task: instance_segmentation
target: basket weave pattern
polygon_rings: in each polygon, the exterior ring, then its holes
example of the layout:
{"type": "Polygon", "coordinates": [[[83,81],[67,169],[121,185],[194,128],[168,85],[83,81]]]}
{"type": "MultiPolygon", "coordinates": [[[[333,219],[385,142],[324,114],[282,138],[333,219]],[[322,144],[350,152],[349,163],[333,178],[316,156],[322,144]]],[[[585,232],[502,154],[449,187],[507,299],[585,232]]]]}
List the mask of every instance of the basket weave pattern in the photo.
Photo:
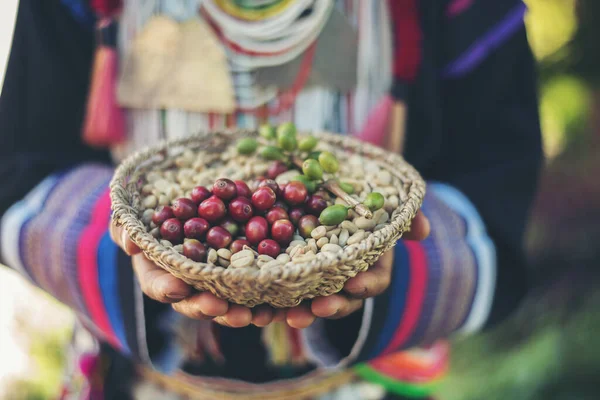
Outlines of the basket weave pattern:
{"type": "Polygon", "coordinates": [[[211,264],[195,262],[178,253],[174,249],[163,246],[148,231],[139,217],[141,198],[140,189],[142,176],[153,168],[177,156],[184,148],[209,150],[218,154],[234,141],[242,137],[256,136],[256,132],[245,130],[231,131],[199,134],[172,141],[164,142],[157,146],[134,154],[128,158],[118,167],[110,184],[113,215],[113,220],[124,228],[148,258],[164,269],[200,291],[208,291],[231,302],[251,307],[264,303],[277,307],[293,307],[305,299],[330,295],[340,291],[348,279],[367,269],[386,251],[393,247],[402,234],[409,229],[412,220],[421,206],[425,192],[425,184],[418,172],[401,157],[369,144],[344,136],[326,133],[314,133],[319,139],[342,150],[373,160],[402,182],[400,203],[386,227],[374,232],[358,243],[347,246],[339,253],[318,253],[316,258],[307,262],[297,262],[291,261],[284,265],[258,270],[225,268],[211,264]]]}

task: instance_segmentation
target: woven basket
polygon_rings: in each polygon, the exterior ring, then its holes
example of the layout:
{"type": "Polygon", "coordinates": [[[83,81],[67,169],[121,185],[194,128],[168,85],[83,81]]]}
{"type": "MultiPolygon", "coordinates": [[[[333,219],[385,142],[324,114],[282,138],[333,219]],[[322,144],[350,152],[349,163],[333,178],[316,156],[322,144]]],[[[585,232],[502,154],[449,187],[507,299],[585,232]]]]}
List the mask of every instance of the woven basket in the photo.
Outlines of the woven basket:
{"type": "Polygon", "coordinates": [[[174,249],[163,246],[148,231],[139,217],[141,199],[140,188],[143,175],[180,154],[185,149],[204,149],[218,154],[241,137],[256,136],[256,131],[237,130],[194,135],[183,139],[165,142],[155,147],[134,154],[125,160],[117,169],[110,185],[114,221],[123,227],[148,258],[164,269],[200,291],[208,291],[231,302],[251,307],[265,303],[278,307],[290,307],[298,305],[304,299],[330,295],[340,291],[347,280],[358,273],[366,270],[386,251],[393,247],[402,234],[409,229],[411,221],[422,204],[426,185],[417,171],[398,155],[389,153],[377,147],[345,136],[325,133],[313,134],[338,149],[372,159],[402,182],[402,187],[398,187],[400,194],[400,204],[385,227],[369,235],[358,243],[347,246],[339,253],[318,253],[316,258],[308,262],[290,262],[282,266],[259,270],[245,269],[228,269],[211,264],[195,262],[178,253],[174,249]]]}

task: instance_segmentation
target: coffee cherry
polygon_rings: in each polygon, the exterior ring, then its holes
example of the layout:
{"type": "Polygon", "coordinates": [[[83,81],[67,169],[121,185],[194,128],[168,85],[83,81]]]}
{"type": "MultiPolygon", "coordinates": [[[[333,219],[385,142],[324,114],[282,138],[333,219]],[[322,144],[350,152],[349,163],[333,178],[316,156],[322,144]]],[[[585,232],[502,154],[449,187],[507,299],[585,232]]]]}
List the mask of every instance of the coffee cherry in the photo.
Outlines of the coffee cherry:
{"type": "Polygon", "coordinates": [[[239,232],[239,228],[237,224],[231,219],[227,218],[218,225],[220,226],[227,230],[232,236],[233,237],[237,236],[239,232]]]}
{"type": "Polygon", "coordinates": [[[354,186],[348,183],[344,182],[339,182],[339,185],[342,190],[348,194],[353,194],[354,192],[354,186]]]}
{"type": "Polygon", "coordinates": [[[183,226],[184,232],[185,237],[192,239],[203,240],[205,237],[207,232],[210,228],[210,224],[206,220],[202,218],[196,217],[197,218],[192,218],[185,222],[183,226]]]}
{"type": "Polygon", "coordinates": [[[183,245],[183,255],[188,258],[194,261],[198,262],[202,262],[206,261],[207,254],[207,250],[205,246],[199,241],[195,239],[186,239],[183,245]]]}
{"type": "Polygon", "coordinates": [[[258,146],[258,142],[253,138],[241,138],[237,143],[237,149],[238,153],[246,155],[254,153],[258,146]]]}
{"type": "Polygon", "coordinates": [[[312,159],[308,159],[303,162],[302,166],[302,170],[305,176],[311,180],[321,180],[323,176],[323,170],[320,165],[318,161],[312,159]]]}
{"type": "Polygon", "coordinates": [[[313,215],[317,216],[327,207],[327,203],[326,200],[321,197],[316,195],[311,195],[308,199],[305,206],[307,212],[313,215]]]}
{"type": "Polygon", "coordinates": [[[282,246],[290,243],[294,235],[295,230],[296,230],[292,222],[286,219],[281,219],[274,222],[271,228],[271,237],[282,246]]]}
{"type": "Polygon", "coordinates": [[[339,163],[336,157],[330,152],[324,151],[318,156],[318,161],[323,170],[328,173],[336,173],[339,169],[339,163]]]}
{"type": "Polygon", "coordinates": [[[276,207],[273,207],[267,212],[266,217],[267,221],[272,225],[275,221],[280,220],[289,220],[289,218],[288,214],[284,209],[276,207]]]}
{"type": "Polygon", "coordinates": [[[270,187],[264,186],[257,189],[252,196],[252,204],[257,210],[264,211],[272,207],[276,200],[276,194],[270,187]]]}
{"type": "Polygon", "coordinates": [[[198,186],[194,188],[193,187],[191,194],[191,198],[194,203],[198,205],[205,200],[212,196],[212,194],[210,190],[203,186],[198,186]]]}
{"type": "Polygon", "coordinates": [[[303,175],[298,175],[291,180],[293,181],[297,181],[303,183],[307,189],[309,193],[314,193],[317,188],[317,183],[313,181],[310,180],[307,176],[303,175]]]}
{"type": "Polygon", "coordinates": [[[280,248],[279,244],[275,241],[271,239],[266,239],[261,241],[258,245],[258,253],[261,254],[267,255],[273,258],[276,258],[280,253],[280,248]]]}
{"type": "Polygon", "coordinates": [[[310,152],[311,151],[315,148],[318,143],[318,139],[313,136],[308,136],[301,139],[298,146],[299,150],[306,152],[310,152]]]}
{"type": "Polygon", "coordinates": [[[318,220],[316,216],[312,215],[305,215],[299,220],[298,225],[298,230],[301,236],[305,238],[309,238],[313,229],[320,225],[318,220]]]}
{"type": "Polygon", "coordinates": [[[248,186],[244,181],[240,180],[235,180],[237,181],[234,181],[236,188],[237,192],[237,196],[245,197],[250,198],[252,193],[251,192],[248,186]]]}
{"type": "Polygon", "coordinates": [[[208,232],[206,236],[206,240],[209,246],[216,249],[227,248],[231,244],[232,238],[231,234],[227,230],[220,226],[216,226],[211,228],[208,232]]]}
{"type": "Polygon", "coordinates": [[[292,205],[298,205],[304,203],[307,197],[308,193],[305,185],[300,182],[294,181],[287,184],[283,196],[288,203],[292,205]]]}
{"type": "Polygon", "coordinates": [[[303,208],[293,208],[289,213],[290,220],[296,225],[298,225],[300,219],[306,214],[303,208]]]}
{"type": "Polygon", "coordinates": [[[266,219],[262,217],[255,216],[249,220],[245,227],[245,232],[247,240],[252,244],[255,245],[268,237],[269,232],[269,228],[268,223],[266,219]]]}
{"type": "Polygon", "coordinates": [[[336,225],[341,223],[347,218],[348,214],[348,209],[345,205],[337,204],[336,205],[332,205],[328,207],[322,211],[319,217],[319,221],[324,225],[336,225]]]}
{"type": "Polygon", "coordinates": [[[267,177],[270,179],[274,179],[278,176],[284,172],[286,172],[288,169],[287,165],[281,161],[274,161],[269,167],[267,171],[267,177]]]}
{"type": "Polygon", "coordinates": [[[281,208],[287,212],[289,209],[289,205],[283,201],[279,200],[274,203],[273,208],[281,208]]]}
{"type": "Polygon", "coordinates": [[[179,219],[183,221],[187,220],[196,216],[197,212],[197,207],[195,203],[191,199],[185,198],[180,198],[173,201],[172,208],[174,215],[179,219]]]}
{"type": "Polygon", "coordinates": [[[164,221],[168,220],[166,219],[174,218],[174,214],[172,208],[169,206],[159,206],[154,212],[152,216],[152,222],[157,225],[156,226],[160,227],[164,221]]]}
{"type": "Polygon", "coordinates": [[[236,221],[240,222],[244,222],[248,220],[252,217],[254,211],[250,199],[243,197],[238,197],[231,201],[228,208],[230,216],[236,221]]]}
{"type": "Polygon", "coordinates": [[[283,136],[291,136],[296,137],[296,129],[295,125],[291,122],[285,122],[278,126],[277,128],[276,135],[277,133],[277,138],[279,138],[283,136]]]}
{"type": "Polygon", "coordinates": [[[378,210],[378,209],[382,208],[385,202],[383,195],[377,192],[372,192],[367,195],[365,200],[363,203],[365,206],[369,208],[369,210],[374,211],[378,210]]]}
{"type": "Polygon", "coordinates": [[[267,187],[271,188],[276,195],[277,196],[281,196],[281,193],[280,188],[276,181],[272,179],[265,179],[259,183],[258,187],[267,187]]]}
{"type": "Polygon", "coordinates": [[[170,218],[163,222],[160,228],[160,233],[162,238],[169,241],[174,244],[177,244],[181,242],[183,238],[183,229],[181,221],[176,218],[170,218]]]}
{"type": "Polygon", "coordinates": [[[266,160],[282,160],[286,157],[285,156],[282,151],[278,148],[274,146],[265,146],[261,151],[260,153],[262,158],[266,160]]]}
{"type": "Polygon", "coordinates": [[[265,124],[260,126],[259,131],[259,135],[264,138],[268,140],[272,140],[276,138],[276,131],[274,127],[269,124],[265,124]]]}
{"type": "Polygon", "coordinates": [[[242,250],[243,250],[244,245],[245,246],[251,247],[251,243],[247,240],[243,239],[236,239],[231,243],[230,247],[230,251],[234,254],[242,250]]]}
{"type": "Polygon", "coordinates": [[[237,196],[237,191],[236,186],[234,182],[230,180],[225,178],[221,178],[216,181],[215,182],[212,190],[214,195],[224,200],[228,200],[232,199],[237,196]]]}
{"type": "Polygon", "coordinates": [[[222,200],[218,197],[213,195],[209,198],[205,200],[200,204],[198,208],[198,212],[199,216],[203,218],[212,223],[217,221],[225,216],[227,212],[225,205],[222,200]]]}

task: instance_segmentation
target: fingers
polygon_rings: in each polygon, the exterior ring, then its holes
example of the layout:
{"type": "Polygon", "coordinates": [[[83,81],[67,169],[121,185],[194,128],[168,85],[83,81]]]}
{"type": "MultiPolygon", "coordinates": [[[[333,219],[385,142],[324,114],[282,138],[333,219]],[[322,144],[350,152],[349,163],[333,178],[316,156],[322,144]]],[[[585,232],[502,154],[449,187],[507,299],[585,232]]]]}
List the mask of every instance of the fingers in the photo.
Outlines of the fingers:
{"type": "Polygon", "coordinates": [[[179,301],[190,295],[192,291],[191,287],[184,282],[157,266],[145,257],[141,252],[132,256],[132,264],[141,286],[142,291],[151,298],[164,303],[171,303],[179,301]]]}
{"type": "Polygon", "coordinates": [[[345,284],[343,290],[349,295],[354,298],[361,299],[377,296],[386,290],[391,281],[391,277],[393,261],[393,251],[388,251],[381,256],[377,262],[366,271],[358,274],[353,278],[349,279],[345,284]]]}
{"type": "Polygon", "coordinates": [[[252,319],[251,323],[258,327],[264,327],[268,325],[272,322],[274,314],[274,310],[269,306],[265,305],[261,305],[252,310],[252,319]]]}
{"type": "Polygon", "coordinates": [[[410,231],[405,232],[402,238],[406,240],[414,240],[418,241],[426,239],[429,235],[431,230],[430,223],[427,217],[419,210],[417,214],[411,224],[410,231]]]}
{"type": "Polygon", "coordinates": [[[310,306],[306,303],[302,303],[295,307],[288,309],[286,313],[286,321],[289,326],[293,328],[299,329],[303,329],[311,325],[314,321],[316,317],[311,310],[310,306]]]}
{"type": "Polygon", "coordinates": [[[331,296],[316,298],[312,301],[311,308],[312,313],[318,317],[333,319],[342,318],[356,311],[362,307],[363,301],[360,299],[352,299],[340,294],[335,294],[331,296]]]}
{"type": "Polygon", "coordinates": [[[202,292],[186,298],[179,302],[172,305],[174,310],[190,318],[202,320],[205,319],[211,319],[224,315],[228,312],[229,308],[227,301],[218,298],[210,292],[202,292]]]}
{"type": "Polygon", "coordinates": [[[225,315],[214,318],[214,321],[218,323],[229,327],[236,328],[244,327],[248,325],[252,322],[252,313],[250,309],[244,306],[239,305],[235,304],[230,304],[228,310],[225,315]]]}
{"type": "Polygon", "coordinates": [[[111,221],[109,228],[110,235],[113,241],[122,248],[124,252],[130,256],[140,253],[141,251],[137,245],[132,241],[127,233],[123,227],[119,227],[111,221]]]}

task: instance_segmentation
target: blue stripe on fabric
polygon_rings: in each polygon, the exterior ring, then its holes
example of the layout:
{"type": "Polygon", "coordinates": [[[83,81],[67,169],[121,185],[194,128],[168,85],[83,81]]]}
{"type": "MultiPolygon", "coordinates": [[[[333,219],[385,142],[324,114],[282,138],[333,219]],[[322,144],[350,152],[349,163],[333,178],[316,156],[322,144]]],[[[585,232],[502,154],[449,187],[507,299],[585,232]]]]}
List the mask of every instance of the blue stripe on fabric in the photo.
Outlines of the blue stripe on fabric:
{"type": "Polygon", "coordinates": [[[94,26],[96,21],[96,16],[93,11],[89,6],[87,0],[61,0],[62,5],[68,9],[73,17],[81,25],[91,30],[94,26]]]}
{"type": "Polygon", "coordinates": [[[119,288],[119,281],[117,268],[118,264],[117,259],[118,249],[112,240],[108,231],[101,238],[98,248],[97,256],[99,285],[101,290],[103,301],[112,326],[119,341],[123,346],[123,350],[127,355],[131,355],[126,336],[123,318],[120,307],[119,288]]]}
{"type": "Polygon", "coordinates": [[[526,5],[521,2],[514,8],[499,22],[482,37],[473,44],[462,54],[458,58],[447,65],[443,71],[443,76],[449,78],[459,77],[469,72],[479,65],[491,52],[497,48],[519,29],[524,26],[524,16],[527,9],[526,5]]]}
{"type": "Polygon", "coordinates": [[[405,306],[407,300],[410,277],[409,254],[402,241],[399,241],[395,247],[393,280],[390,288],[391,294],[389,300],[388,315],[378,340],[371,353],[369,358],[375,358],[381,354],[394,335],[396,329],[400,323],[404,312],[405,306]]]}

